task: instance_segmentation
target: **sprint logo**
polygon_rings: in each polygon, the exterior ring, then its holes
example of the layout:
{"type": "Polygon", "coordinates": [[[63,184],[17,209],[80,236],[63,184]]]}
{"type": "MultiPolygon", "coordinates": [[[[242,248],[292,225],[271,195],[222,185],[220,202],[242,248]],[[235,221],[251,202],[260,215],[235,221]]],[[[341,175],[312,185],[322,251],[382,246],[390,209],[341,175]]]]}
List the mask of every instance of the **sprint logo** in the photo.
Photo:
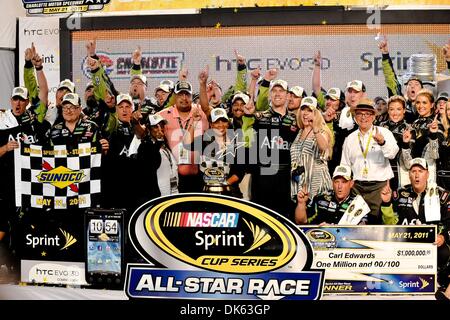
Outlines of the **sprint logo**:
{"type": "Polygon", "coordinates": [[[59,250],[67,250],[71,246],[77,242],[77,240],[74,236],[60,228],[59,229],[64,237],[65,242],[63,246],[61,237],[57,234],[53,237],[46,234],[42,236],[34,236],[31,234],[26,234],[26,245],[33,247],[31,248],[42,247],[57,247],[62,246],[59,250]]]}
{"type": "Polygon", "coordinates": [[[271,236],[263,229],[256,225],[256,227],[252,222],[248,222],[246,219],[242,219],[247,225],[251,231],[253,236],[253,242],[249,249],[243,253],[247,253],[261,246],[271,239],[271,236]]]}
{"type": "Polygon", "coordinates": [[[44,162],[43,167],[48,171],[41,171],[36,177],[40,183],[48,183],[60,189],[63,189],[68,187],[74,192],[78,192],[78,187],[74,184],[81,182],[85,176],[84,172],[81,170],[75,171],[62,166],[55,168],[51,168],[48,163],[44,162]]]}
{"type": "Polygon", "coordinates": [[[422,290],[429,286],[430,284],[428,281],[420,277],[419,276],[419,281],[406,281],[408,282],[401,281],[399,282],[399,286],[402,288],[416,288],[420,290],[422,290]]]}
{"type": "Polygon", "coordinates": [[[77,240],[74,236],[60,228],[59,229],[63,235],[65,239],[65,243],[63,247],[59,250],[68,250],[66,249],[77,242],[77,240]]]}

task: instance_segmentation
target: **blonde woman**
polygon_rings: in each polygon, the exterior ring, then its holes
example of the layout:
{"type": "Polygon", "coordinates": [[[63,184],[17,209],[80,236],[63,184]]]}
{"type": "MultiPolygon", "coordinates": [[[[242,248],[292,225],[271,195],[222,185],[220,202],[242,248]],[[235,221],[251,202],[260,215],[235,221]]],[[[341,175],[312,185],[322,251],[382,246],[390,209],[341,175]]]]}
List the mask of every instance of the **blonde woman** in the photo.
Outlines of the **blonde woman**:
{"type": "Polygon", "coordinates": [[[429,183],[436,183],[436,160],[439,158],[438,147],[444,140],[444,127],[440,121],[439,123],[438,114],[435,115],[434,108],[435,99],[431,91],[426,89],[421,89],[416,96],[415,105],[419,118],[412,123],[411,130],[405,130],[403,133],[403,140],[401,157],[406,165],[414,158],[421,157],[426,159],[429,169],[429,183]]]}
{"type": "Polygon", "coordinates": [[[330,157],[332,148],[332,134],[330,130],[327,126],[320,112],[317,108],[317,100],[313,97],[305,97],[302,101],[297,117],[297,123],[300,129],[296,138],[292,144],[290,149],[291,157],[291,196],[293,200],[297,198],[297,194],[305,186],[308,193],[308,197],[311,199],[316,195],[332,189],[332,185],[327,163],[330,157]]]}

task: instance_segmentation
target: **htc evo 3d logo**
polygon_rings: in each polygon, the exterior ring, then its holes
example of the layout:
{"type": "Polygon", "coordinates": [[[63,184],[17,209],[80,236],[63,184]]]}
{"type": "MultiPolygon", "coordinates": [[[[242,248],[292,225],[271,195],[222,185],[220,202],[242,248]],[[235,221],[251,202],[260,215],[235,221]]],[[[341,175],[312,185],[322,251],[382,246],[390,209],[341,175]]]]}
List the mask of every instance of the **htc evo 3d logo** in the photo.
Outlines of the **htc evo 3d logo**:
{"type": "Polygon", "coordinates": [[[58,234],[51,236],[45,234],[42,236],[35,236],[31,234],[26,234],[26,245],[33,248],[46,246],[47,247],[61,247],[60,250],[67,250],[69,247],[77,242],[77,240],[74,236],[60,228],[59,229],[63,236],[63,240],[58,234]]]}
{"type": "Polygon", "coordinates": [[[48,163],[44,161],[43,167],[46,171],[40,172],[36,177],[40,183],[48,183],[60,189],[63,189],[68,187],[74,192],[78,192],[78,187],[74,184],[81,182],[85,176],[84,172],[81,170],[72,170],[62,166],[53,169],[48,163]]]}

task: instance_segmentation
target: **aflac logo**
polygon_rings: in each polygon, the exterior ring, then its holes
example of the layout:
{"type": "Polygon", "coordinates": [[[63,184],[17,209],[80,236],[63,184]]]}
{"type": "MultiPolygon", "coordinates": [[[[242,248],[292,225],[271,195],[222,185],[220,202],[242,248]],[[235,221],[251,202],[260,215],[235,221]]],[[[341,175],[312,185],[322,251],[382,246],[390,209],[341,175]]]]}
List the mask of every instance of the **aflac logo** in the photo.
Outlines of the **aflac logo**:
{"type": "Polygon", "coordinates": [[[129,227],[131,240],[136,250],[154,267],[137,266],[129,265],[127,276],[127,293],[131,298],[144,297],[162,297],[253,299],[318,299],[321,294],[322,280],[322,271],[311,271],[312,259],[312,249],[304,234],[300,231],[288,220],[264,207],[242,200],[230,197],[210,194],[182,194],[155,199],[141,206],[132,216],[129,227]]]}

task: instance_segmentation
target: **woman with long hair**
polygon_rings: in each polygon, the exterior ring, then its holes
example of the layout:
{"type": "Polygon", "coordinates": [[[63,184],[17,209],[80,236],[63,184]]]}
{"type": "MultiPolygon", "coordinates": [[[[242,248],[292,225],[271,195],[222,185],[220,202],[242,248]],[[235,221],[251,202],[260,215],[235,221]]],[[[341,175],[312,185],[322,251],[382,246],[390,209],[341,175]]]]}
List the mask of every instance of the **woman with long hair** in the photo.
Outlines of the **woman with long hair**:
{"type": "Polygon", "coordinates": [[[403,135],[402,152],[401,156],[403,159],[404,163],[408,165],[411,159],[419,157],[426,159],[429,169],[429,176],[428,183],[436,183],[436,161],[439,157],[438,149],[444,138],[444,129],[442,125],[438,120],[438,114],[435,115],[434,108],[434,103],[435,101],[432,92],[426,89],[422,89],[418,93],[415,101],[415,105],[419,118],[413,122],[411,128],[404,131],[403,135]]]}
{"type": "MultiPolygon", "coordinates": [[[[399,146],[402,144],[403,138],[403,133],[409,126],[405,119],[406,107],[406,101],[403,96],[395,95],[389,98],[387,110],[388,120],[380,123],[379,126],[389,129],[393,134],[399,146]]],[[[394,159],[390,159],[390,163],[395,177],[390,180],[390,187],[394,190],[409,184],[409,179],[408,168],[403,162],[401,156],[400,158],[401,151],[399,151],[394,159]]]]}
{"type": "Polygon", "coordinates": [[[332,188],[331,178],[328,169],[327,162],[330,157],[332,149],[332,134],[319,110],[317,108],[317,100],[313,97],[305,97],[302,101],[300,111],[297,115],[297,123],[300,129],[296,138],[292,144],[290,149],[291,157],[291,198],[296,199],[298,192],[305,186],[311,200],[318,193],[326,192],[332,188]]]}

